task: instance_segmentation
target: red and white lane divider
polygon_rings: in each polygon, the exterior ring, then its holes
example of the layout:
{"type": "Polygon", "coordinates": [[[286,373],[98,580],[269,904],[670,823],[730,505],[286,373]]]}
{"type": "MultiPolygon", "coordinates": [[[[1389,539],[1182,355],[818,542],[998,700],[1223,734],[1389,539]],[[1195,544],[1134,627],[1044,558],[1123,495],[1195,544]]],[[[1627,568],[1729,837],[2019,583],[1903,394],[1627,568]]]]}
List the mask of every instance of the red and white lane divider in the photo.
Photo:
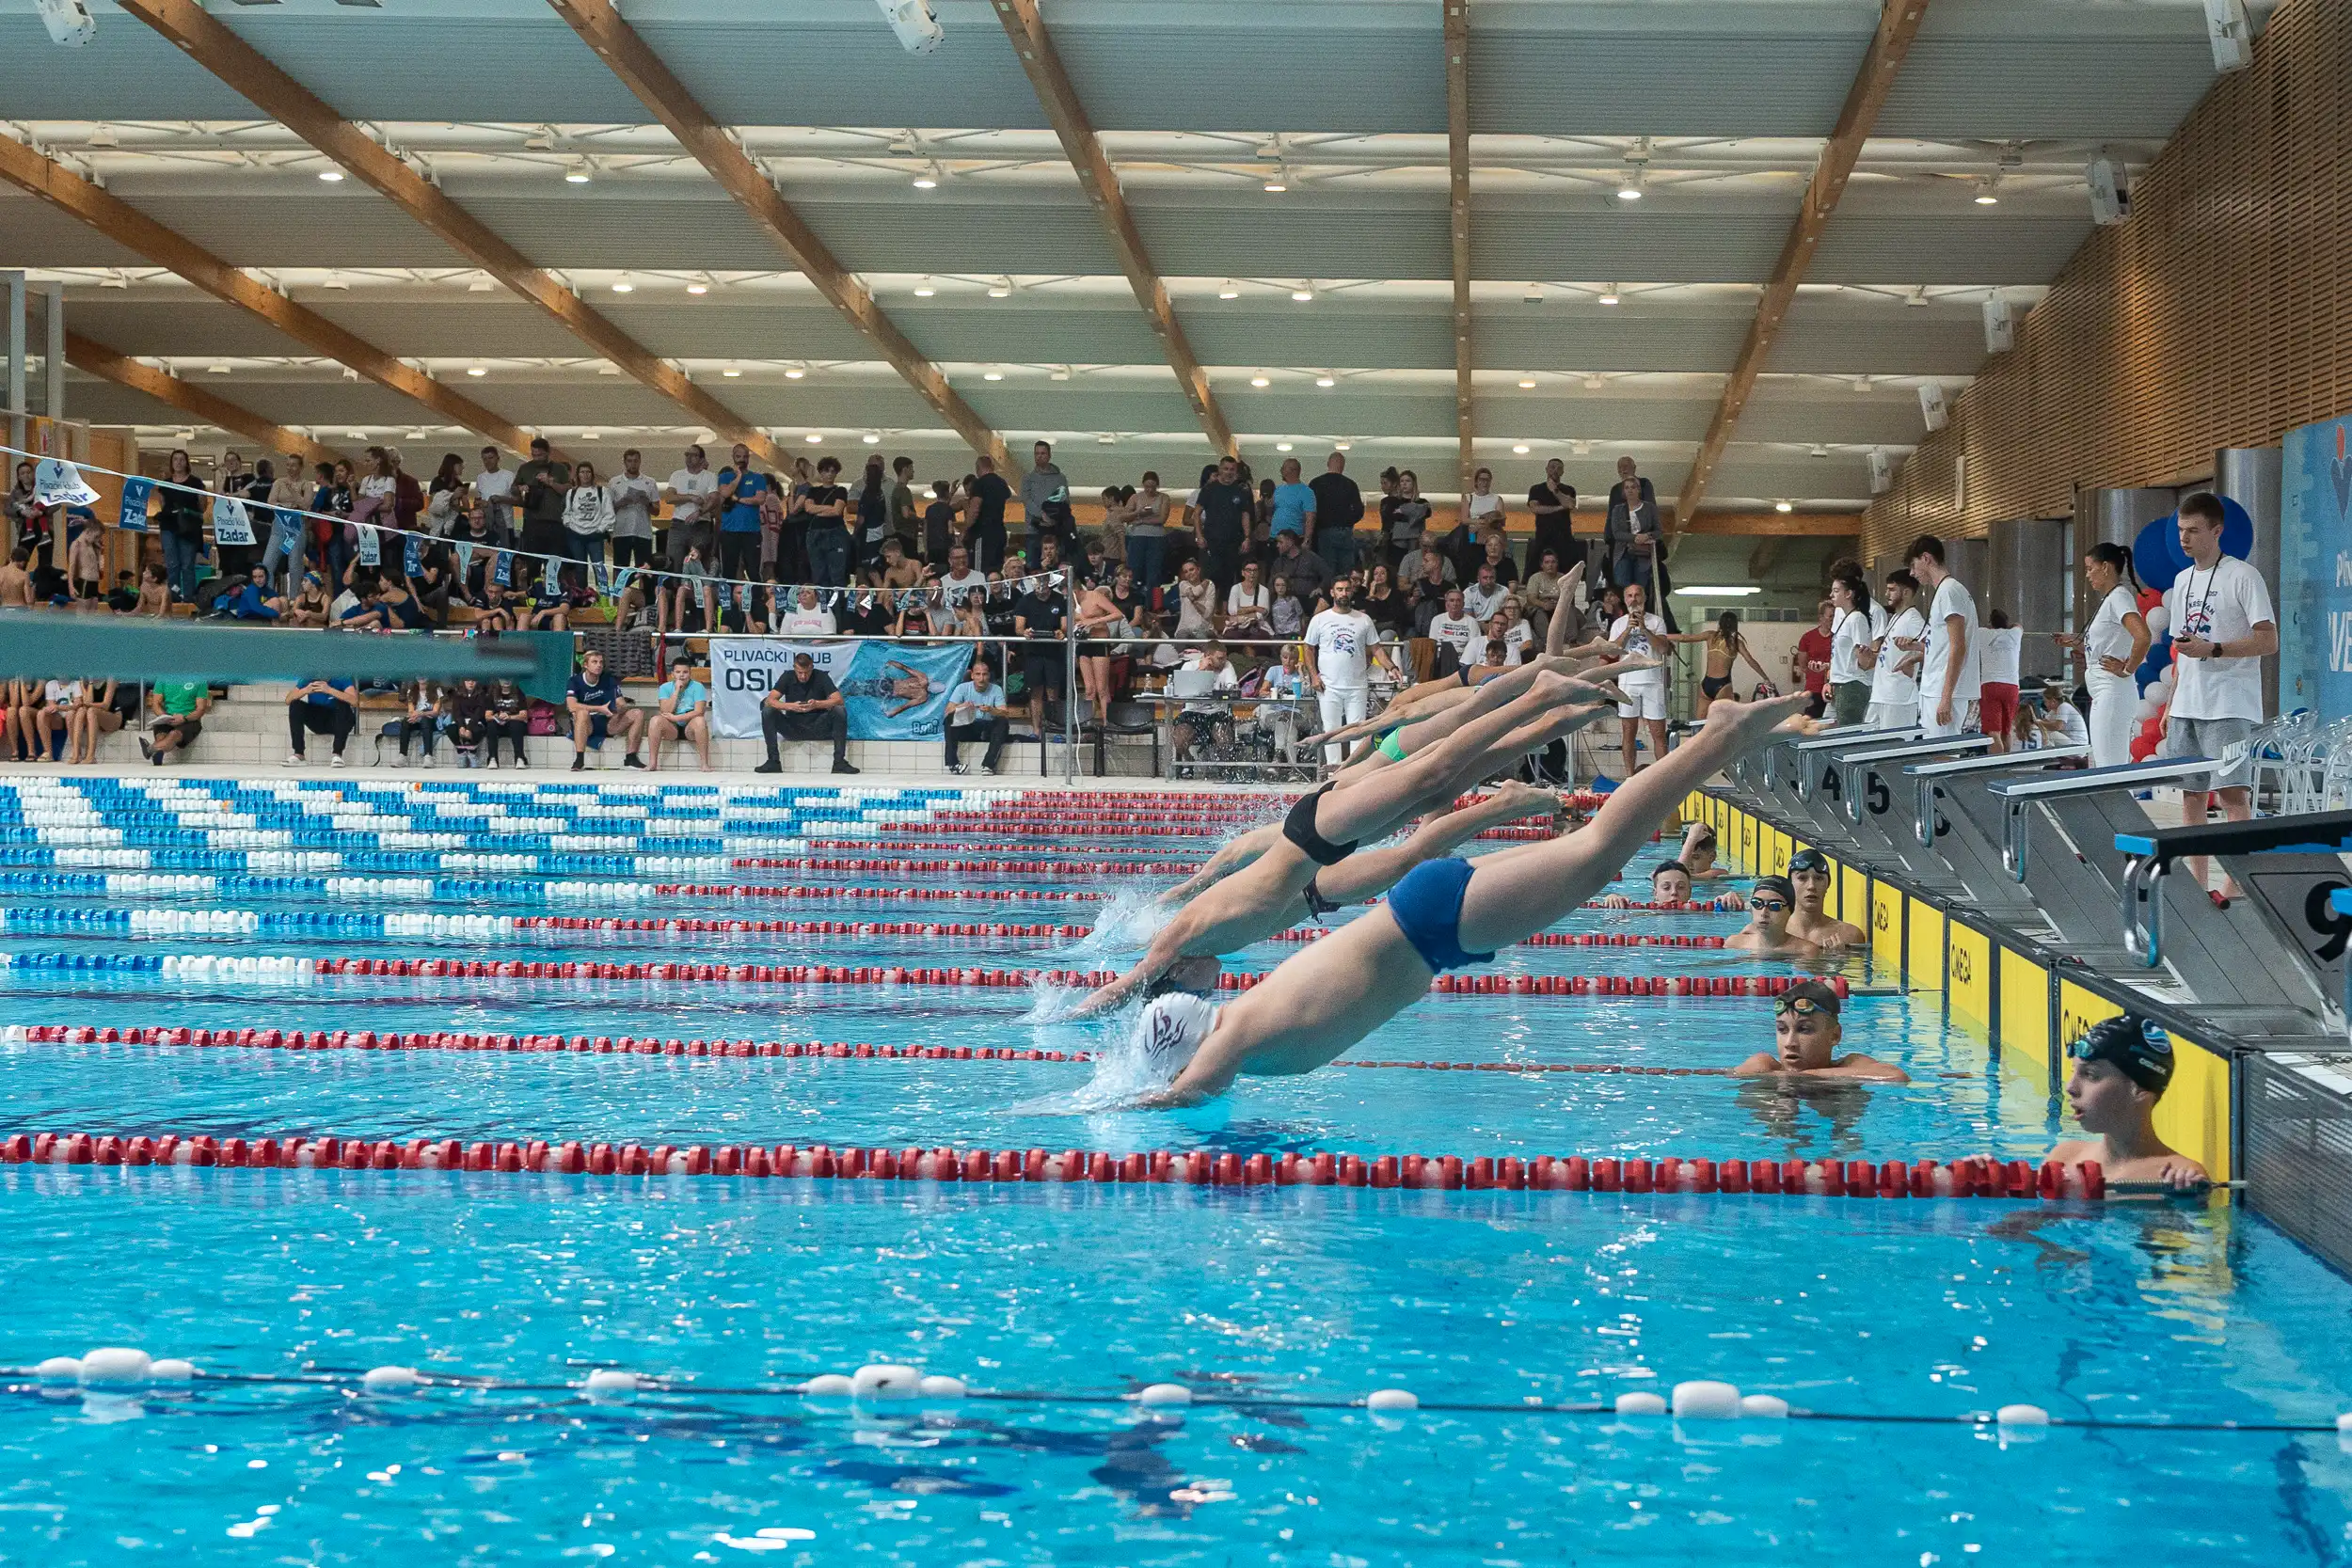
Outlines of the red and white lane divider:
{"type": "Polygon", "coordinates": [[[1099,892],[1043,889],[880,887],[804,885],[682,884],[658,884],[651,891],[660,896],[732,898],[764,898],[818,901],[888,900],[924,902],[1017,902],[1025,901],[1099,903],[1105,899],[1099,892]]]}
{"type": "MultiPolygon", "coordinates": [[[[899,822],[877,824],[874,838],[858,840],[807,839],[807,847],[818,849],[850,847],[905,839],[1013,840],[1035,838],[1063,842],[1092,837],[1149,837],[1169,841],[1195,840],[1215,844],[1234,835],[1227,825],[1203,826],[1140,824],[1109,827],[1043,821],[1029,823],[977,818],[970,822],[899,822]]],[[[1560,835],[1555,828],[1504,825],[1481,831],[1476,839],[1543,843],[1560,835]]]]}
{"type": "MultiPolygon", "coordinates": [[[[630,1037],[373,1031],[95,1025],[11,1025],[0,1029],[0,1044],[40,1043],[98,1044],[310,1051],[342,1050],[401,1052],[432,1051],[504,1053],[639,1054],[696,1058],[792,1058],[796,1059],[1093,1063],[1099,1053],[1011,1048],[875,1045],[862,1042],[715,1040],[630,1037]]],[[[1341,1059],[1332,1066],[1352,1069],[1514,1073],[1531,1075],[1563,1073],[1677,1077],[1727,1075],[1728,1069],[1601,1063],[1464,1062],[1341,1059]]]]}
{"type": "MultiPolygon", "coordinates": [[[[1727,940],[1721,936],[1680,936],[1654,933],[1608,933],[1540,932],[1511,945],[1548,947],[1630,947],[1648,946],[1709,950],[1724,948],[1727,940]]],[[[1326,927],[1295,927],[1269,940],[1284,942],[1302,943],[1314,942],[1330,933],[1326,927]]]]}
{"type": "Polygon", "coordinates": [[[771,921],[664,918],[639,919],[547,916],[516,918],[513,929],[680,932],[705,934],[772,934],[864,936],[895,935],[931,938],[1082,938],[1092,934],[1091,927],[1070,925],[1024,925],[998,923],[930,923],[854,921],[771,921]]]}
{"type": "Polygon", "coordinates": [[[2103,1199],[2107,1190],[2102,1166],[1971,1158],[1947,1163],[1667,1158],[1363,1155],[1335,1152],[1238,1155],[1203,1150],[1118,1153],[1078,1150],[737,1145],[690,1146],[531,1141],[496,1143],[419,1138],[404,1142],[327,1136],[249,1139],[166,1133],[158,1136],[24,1131],[0,1140],[0,1164],[496,1171],[608,1176],[723,1176],[919,1181],[1351,1187],[1908,1198],[2103,1199]]]}
{"type": "MultiPolygon", "coordinates": [[[[1188,876],[1199,869],[1198,862],[1174,862],[961,859],[957,860],[911,860],[900,858],[833,858],[793,856],[786,857],[737,857],[730,860],[729,869],[771,869],[863,874],[937,875],[960,874],[1090,876],[1188,876]]],[[[862,840],[811,841],[814,848],[872,848],[871,841],[862,840]]]]}

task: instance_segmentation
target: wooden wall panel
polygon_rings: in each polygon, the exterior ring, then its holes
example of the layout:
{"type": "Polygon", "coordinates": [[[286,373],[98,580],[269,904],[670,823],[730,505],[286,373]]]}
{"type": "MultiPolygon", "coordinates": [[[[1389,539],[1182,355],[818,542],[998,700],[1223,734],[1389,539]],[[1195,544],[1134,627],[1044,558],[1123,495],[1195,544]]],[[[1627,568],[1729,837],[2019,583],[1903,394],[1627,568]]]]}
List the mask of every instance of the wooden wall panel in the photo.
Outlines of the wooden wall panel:
{"type": "Polygon", "coordinates": [[[2289,0],[2273,15],[2249,69],[2219,80],[2135,184],[2129,222],[2095,232],[2064,268],[2046,298],[2020,323],[2016,348],[1992,361],[1954,404],[1948,428],[1927,437],[1866,515],[1865,559],[1876,559],[1920,531],[1982,537],[1997,519],[2068,515],[2075,487],[2153,485],[2207,470],[2217,447],[2275,445],[2286,430],[2352,409],[2352,7],[2342,0],[2289,0]],[[1955,498],[1956,467],[1965,460],[1965,496],[1955,498]]]}

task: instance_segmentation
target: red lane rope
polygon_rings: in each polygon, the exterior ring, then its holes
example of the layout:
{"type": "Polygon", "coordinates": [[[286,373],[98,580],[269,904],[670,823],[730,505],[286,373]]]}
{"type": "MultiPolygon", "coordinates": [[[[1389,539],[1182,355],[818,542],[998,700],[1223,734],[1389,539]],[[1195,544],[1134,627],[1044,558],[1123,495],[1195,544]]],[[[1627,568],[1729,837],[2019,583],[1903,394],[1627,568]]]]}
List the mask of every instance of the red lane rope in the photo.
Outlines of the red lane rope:
{"type": "MultiPolygon", "coordinates": [[[[1092,1063],[1097,1053],[980,1047],[896,1046],[844,1042],[679,1039],[675,1037],[400,1032],[259,1028],[193,1028],[185,1026],[33,1025],[23,1028],[24,1042],[309,1051],[343,1050],[392,1052],[437,1051],[497,1053],[643,1054],[702,1059],[763,1057],[790,1059],[1092,1063]]],[[[1727,1075],[1729,1069],[1623,1064],[1342,1060],[1331,1065],[1350,1069],[1542,1074],[1561,1073],[1676,1077],[1727,1075]]]]}
{"type": "MultiPolygon", "coordinates": [[[[1200,839],[1220,841],[1232,835],[1229,824],[1200,825],[1146,824],[1105,826],[1039,821],[1032,823],[976,818],[968,822],[947,821],[877,824],[878,838],[946,838],[966,841],[982,834],[993,839],[1046,838],[1060,841],[1091,837],[1147,837],[1168,840],[1200,839]]],[[[1559,836],[1551,827],[1522,827],[1503,825],[1480,832],[1477,839],[1542,842],[1559,836]]],[[[811,839],[811,848],[860,847],[873,843],[874,839],[811,839]]]]}
{"type": "Polygon", "coordinates": [[[1380,1155],[1329,1152],[1243,1155],[1207,1150],[1135,1152],[863,1148],[790,1145],[657,1146],[533,1142],[466,1143],[454,1139],[368,1140],[329,1136],[218,1140],[209,1134],[119,1135],[42,1131],[0,1139],[0,1163],[22,1164],[371,1169],[453,1169],[613,1176],[729,1176],[830,1180],[1248,1186],[1291,1185],[1888,1197],[2105,1198],[2106,1183],[2101,1166],[1965,1159],[1953,1162],[1765,1161],[1664,1158],[1380,1155]]]}
{"type": "MultiPolygon", "coordinates": [[[[1720,936],[1679,936],[1653,933],[1604,933],[1540,932],[1511,945],[1551,947],[1622,947],[1651,946],[1708,950],[1724,948],[1727,939],[1720,936]]],[[[1324,927],[1295,927],[1269,940],[1304,944],[1317,940],[1330,933],[1324,927]]]]}
{"type": "MultiPolygon", "coordinates": [[[[1119,977],[1120,971],[1006,970],[864,965],[849,966],[526,960],[316,958],[310,973],[334,975],[547,979],[589,979],[739,984],[850,985],[1023,988],[1038,983],[1066,987],[1101,987],[1119,977]]],[[[1778,996],[1804,980],[1799,976],[1438,975],[1429,987],[1433,994],[1593,995],[1635,998],[1778,996]]],[[[1219,990],[1247,990],[1262,982],[1263,974],[1228,972],[1218,975],[1219,990]]],[[[1842,996],[1852,994],[1843,976],[1826,981],[1842,996]]]]}
{"type": "Polygon", "coordinates": [[[799,900],[842,900],[864,899],[915,901],[1013,902],[1022,900],[1097,903],[1104,901],[1104,895],[1089,890],[887,887],[878,888],[818,885],[787,885],[689,884],[657,883],[656,895],[672,896],[755,897],[799,900]]]}
{"type": "Polygon", "coordinates": [[[994,923],[937,923],[848,921],[766,921],[729,919],[542,916],[515,918],[515,929],[525,929],[719,933],[744,933],[852,936],[900,935],[931,938],[1083,938],[1092,933],[1091,927],[1070,925],[1020,925],[994,923]]]}
{"type": "MultiPolygon", "coordinates": [[[[1085,862],[1041,860],[910,860],[893,857],[835,858],[806,856],[782,857],[737,857],[729,862],[731,869],[778,869],[805,871],[914,874],[919,875],[961,874],[1119,876],[1188,876],[1199,868],[1198,862],[1085,862]]],[[[812,848],[873,848],[872,840],[811,840],[812,848]]]]}

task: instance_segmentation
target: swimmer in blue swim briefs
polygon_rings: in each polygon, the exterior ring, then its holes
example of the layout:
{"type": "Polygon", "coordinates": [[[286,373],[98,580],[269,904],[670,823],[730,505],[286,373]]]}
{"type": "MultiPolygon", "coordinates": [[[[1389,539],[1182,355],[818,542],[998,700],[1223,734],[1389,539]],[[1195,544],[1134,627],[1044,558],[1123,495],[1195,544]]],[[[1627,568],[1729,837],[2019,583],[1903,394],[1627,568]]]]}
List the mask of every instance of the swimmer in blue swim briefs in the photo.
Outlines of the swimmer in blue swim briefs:
{"type": "Polygon", "coordinates": [[[1239,1074],[1296,1075],[1328,1064],[1424,993],[1434,974],[1490,959],[1495,950],[1544,929],[1605,886],[1694,787],[1740,757],[1765,746],[1780,727],[1803,712],[1808,698],[1801,693],[1763,703],[1716,702],[1702,728],[1656,765],[1617,788],[1584,829],[1570,835],[1483,857],[1476,863],[1440,859],[1418,866],[1393,887],[1387,903],[1295,953],[1256,987],[1212,1012],[1189,1007],[1184,1020],[1170,1019],[1162,997],[1146,1012],[1146,1031],[1167,1030],[1176,1037],[1160,1059],[1183,1064],[1167,1089],[1144,1101],[1155,1105],[1195,1104],[1222,1093],[1239,1074]]]}

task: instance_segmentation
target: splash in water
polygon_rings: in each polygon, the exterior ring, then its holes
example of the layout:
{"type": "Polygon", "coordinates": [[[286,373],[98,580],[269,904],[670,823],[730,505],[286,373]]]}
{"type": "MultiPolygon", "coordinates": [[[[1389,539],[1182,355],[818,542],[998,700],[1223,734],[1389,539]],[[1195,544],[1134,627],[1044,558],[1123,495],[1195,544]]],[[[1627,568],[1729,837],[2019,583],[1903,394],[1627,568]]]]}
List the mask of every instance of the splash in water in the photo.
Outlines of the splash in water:
{"type": "Polygon", "coordinates": [[[1084,958],[1141,952],[1173,916],[1177,911],[1159,902],[1157,894],[1130,889],[1116,894],[1099,909],[1091,932],[1061,951],[1072,958],[1084,958]]]}

